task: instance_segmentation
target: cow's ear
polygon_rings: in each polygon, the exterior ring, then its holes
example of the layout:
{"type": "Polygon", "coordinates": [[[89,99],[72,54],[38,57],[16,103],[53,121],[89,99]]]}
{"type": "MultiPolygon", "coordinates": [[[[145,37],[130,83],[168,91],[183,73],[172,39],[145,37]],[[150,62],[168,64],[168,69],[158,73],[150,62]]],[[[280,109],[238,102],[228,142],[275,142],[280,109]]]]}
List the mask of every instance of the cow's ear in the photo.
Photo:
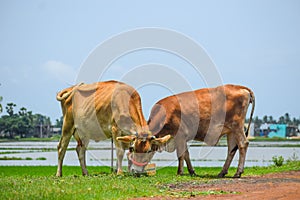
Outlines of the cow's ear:
{"type": "Polygon", "coordinates": [[[155,144],[163,144],[167,142],[171,137],[171,135],[167,135],[161,138],[155,138],[154,141],[155,144]]]}
{"type": "Polygon", "coordinates": [[[117,137],[116,140],[119,141],[126,143],[129,143],[135,140],[136,138],[136,136],[134,135],[128,135],[130,136],[117,137]]]}

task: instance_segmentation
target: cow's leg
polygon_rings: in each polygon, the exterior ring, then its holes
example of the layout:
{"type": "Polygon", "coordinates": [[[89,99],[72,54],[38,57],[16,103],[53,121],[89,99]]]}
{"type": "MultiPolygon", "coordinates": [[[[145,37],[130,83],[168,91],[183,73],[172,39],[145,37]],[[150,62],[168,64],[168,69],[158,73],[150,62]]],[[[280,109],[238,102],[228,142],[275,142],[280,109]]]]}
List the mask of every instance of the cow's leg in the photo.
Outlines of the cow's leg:
{"type": "Polygon", "coordinates": [[[86,166],[86,143],[85,143],[81,140],[77,134],[76,132],[74,136],[77,141],[77,145],[76,150],[80,164],[82,171],[82,175],[84,176],[88,175],[88,172],[86,166]]]}
{"type": "Polygon", "coordinates": [[[243,130],[241,129],[240,133],[237,137],[239,153],[239,161],[237,171],[234,176],[234,178],[240,178],[242,173],[244,172],[244,167],[246,156],[246,154],[249,142],[246,137],[243,130]]]}
{"type": "Polygon", "coordinates": [[[117,160],[117,175],[119,175],[123,174],[122,165],[123,155],[124,157],[124,152],[125,152],[123,148],[116,148],[117,160]]]}
{"type": "Polygon", "coordinates": [[[62,135],[60,139],[59,143],[57,147],[58,151],[58,164],[56,176],[61,177],[62,175],[62,169],[63,161],[65,154],[67,148],[71,137],[73,135],[74,129],[65,125],[67,123],[64,123],[62,130],[62,135]]]}
{"type": "Polygon", "coordinates": [[[80,164],[82,170],[82,174],[83,176],[88,175],[88,172],[86,168],[86,149],[85,145],[83,145],[79,143],[78,142],[76,149],[76,150],[80,164]]]}
{"type": "Polygon", "coordinates": [[[183,175],[184,171],[184,164],[185,156],[187,149],[187,145],[186,141],[182,138],[181,138],[179,134],[177,134],[176,139],[176,151],[178,159],[178,166],[177,175],[183,175]]]}
{"type": "Polygon", "coordinates": [[[227,136],[227,142],[228,148],[227,157],[222,169],[222,170],[218,175],[219,178],[223,178],[228,172],[228,169],[231,163],[238,148],[235,137],[234,137],[233,133],[229,133],[227,136]]]}
{"type": "Polygon", "coordinates": [[[184,166],[184,155],[182,155],[178,157],[178,166],[177,175],[183,175],[184,171],[183,172],[184,166]]]}
{"type": "Polygon", "coordinates": [[[191,163],[190,158],[189,152],[187,148],[184,155],[184,158],[187,165],[188,170],[191,176],[196,175],[191,163]]]}
{"type": "MultiPolygon", "coordinates": [[[[122,166],[122,162],[124,155],[125,151],[122,142],[117,141],[116,138],[121,135],[121,134],[118,129],[117,125],[113,124],[111,128],[113,141],[115,143],[117,159],[116,165],[117,169],[117,175],[122,175],[123,173],[122,166]]],[[[129,167],[129,162],[128,165],[129,167]]]]}
{"type": "Polygon", "coordinates": [[[131,160],[128,159],[128,172],[130,172],[132,165],[133,164],[131,160]]]}

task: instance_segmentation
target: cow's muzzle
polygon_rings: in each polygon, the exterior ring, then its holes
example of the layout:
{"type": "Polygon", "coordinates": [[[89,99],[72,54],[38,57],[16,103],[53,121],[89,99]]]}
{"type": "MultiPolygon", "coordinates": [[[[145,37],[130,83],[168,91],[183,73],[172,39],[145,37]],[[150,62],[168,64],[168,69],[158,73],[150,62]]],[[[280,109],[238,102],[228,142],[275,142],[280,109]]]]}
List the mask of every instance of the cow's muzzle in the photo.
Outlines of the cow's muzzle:
{"type": "Polygon", "coordinates": [[[129,160],[133,163],[132,164],[136,165],[134,166],[144,167],[149,163],[147,162],[141,162],[143,163],[134,160],[132,155],[133,154],[129,152],[127,155],[128,159],[129,160]]]}
{"type": "Polygon", "coordinates": [[[139,174],[143,174],[144,172],[144,170],[145,166],[149,163],[147,162],[139,162],[134,159],[133,154],[132,152],[128,152],[127,154],[128,160],[130,164],[129,169],[130,167],[130,172],[131,172],[136,175],[139,174]]]}

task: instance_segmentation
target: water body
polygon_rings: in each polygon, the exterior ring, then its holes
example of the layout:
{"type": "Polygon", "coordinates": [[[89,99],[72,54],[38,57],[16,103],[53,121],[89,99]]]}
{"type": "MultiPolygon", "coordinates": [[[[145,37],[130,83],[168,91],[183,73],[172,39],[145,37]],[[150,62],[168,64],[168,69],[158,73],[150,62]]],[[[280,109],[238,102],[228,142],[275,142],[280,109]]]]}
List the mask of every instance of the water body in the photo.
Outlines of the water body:
{"type": "MultiPolygon", "coordinates": [[[[5,166],[53,166],[57,165],[57,153],[56,149],[58,142],[5,142],[0,144],[0,157],[15,157],[24,159],[29,158],[33,160],[0,160],[0,165],[5,166]],[[36,160],[43,158],[47,160],[36,160]]],[[[246,167],[259,166],[268,166],[273,164],[272,159],[273,156],[282,156],[285,160],[297,158],[300,159],[300,147],[281,147],[284,145],[299,145],[300,141],[288,141],[286,142],[251,142],[247,153],[245,165],[246,167]]],[[[222,167],[225,161],[227,153],[227,146],[221,146],[212,147],[206,146],[198,146],[202,143],[195,143],[193,142],[189,149],[193,166],[205,167],[204,166],[222,167]]],[[[111,141],[102,141],[100,142],[91,142],[87,151],[87,157],[86,161],[88,166],[111,166],[111,141]]],[[[157,167],[177,166],[177,157],[175,152],[171,153],[164,152],[160,153],[156,153],[151,163],[156,163],[157,167]]],[[[79,166],[79,163],[75,149],[76,147],[76,142],[70,142],[64,161],[64,165],[75,166],[79,166]]],[[[232,166],[237,166],[238,162],[238,151],[232,163],[232,166]]],[[[123,162],[123,166],[127,166],[127,158],[124,157],[123,162]]],[[[115,150],[114,152],[114,159],[116,159],[115,150]]]]}

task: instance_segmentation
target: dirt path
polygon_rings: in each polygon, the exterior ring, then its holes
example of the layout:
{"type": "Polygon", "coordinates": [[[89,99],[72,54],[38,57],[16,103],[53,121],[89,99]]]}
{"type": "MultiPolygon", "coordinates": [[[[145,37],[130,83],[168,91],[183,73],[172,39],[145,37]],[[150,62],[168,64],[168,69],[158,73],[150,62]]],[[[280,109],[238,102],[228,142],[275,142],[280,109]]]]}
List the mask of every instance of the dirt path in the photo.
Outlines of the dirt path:
{"type": "MultiPolygon", "coordinates": [[[[293,200],[300,199],[300,171],[290,171],[281,173],[269,174],[261,176],[249,177],[245,177],[238,179],[217,179],[209,183],[201,184],[184,183],[177,185],[169,185],[169,188],[175,193],[182,193],[184,192],[193,194],[197,195],[191,195],[185,198],[194,199],[215,200],[221,199],[240,200],[244,199],[251,200],[280,199],[284,199],[293,200]],[[205,191],[211,191],[216,194],[203,195],[198,194],[205,191]],[[219,194],[222,192],[224,194],[219,194]]],[[[142,198],[145,199],[172,199],[176,197],[168,196],[169,197],[151,198],[142,198]]]]}
{"type": "Polygon", "coordinates": [[[291,200],[296,199],[300,199],[300,171],[291,171],[282,173],[270,174],[262,176],[250,177],[246,177],[239,179],[228,179],[230,180],[223,179],[215,183],[199,185],[195,186],[186,186],[192,191],[205,191],[209,190],[214,191],[222,191],[227,192],[232,194],[213,195],[201,196],[196,196],[196,198],[203,199],[251,199],[255,200],[260,199],[287,199],[291,200]]]}
{"type": "Polygon", "coordinates": [[[300,199],[300,171],[291,171],[282,173],[270,174],[262,176],[252,177],[245,177],[245,178],[229,180],[230,181],[223,180],[219,183],[200,186],[190,189],[195,190],[202,190],[223,191],[235,194],[210,195],[206,196],[198,197],[198,199],[204,199],[208,200],[213,199],[250,199],[256,200],[259,199],[287,199],[289,200],[300,199]]]}

